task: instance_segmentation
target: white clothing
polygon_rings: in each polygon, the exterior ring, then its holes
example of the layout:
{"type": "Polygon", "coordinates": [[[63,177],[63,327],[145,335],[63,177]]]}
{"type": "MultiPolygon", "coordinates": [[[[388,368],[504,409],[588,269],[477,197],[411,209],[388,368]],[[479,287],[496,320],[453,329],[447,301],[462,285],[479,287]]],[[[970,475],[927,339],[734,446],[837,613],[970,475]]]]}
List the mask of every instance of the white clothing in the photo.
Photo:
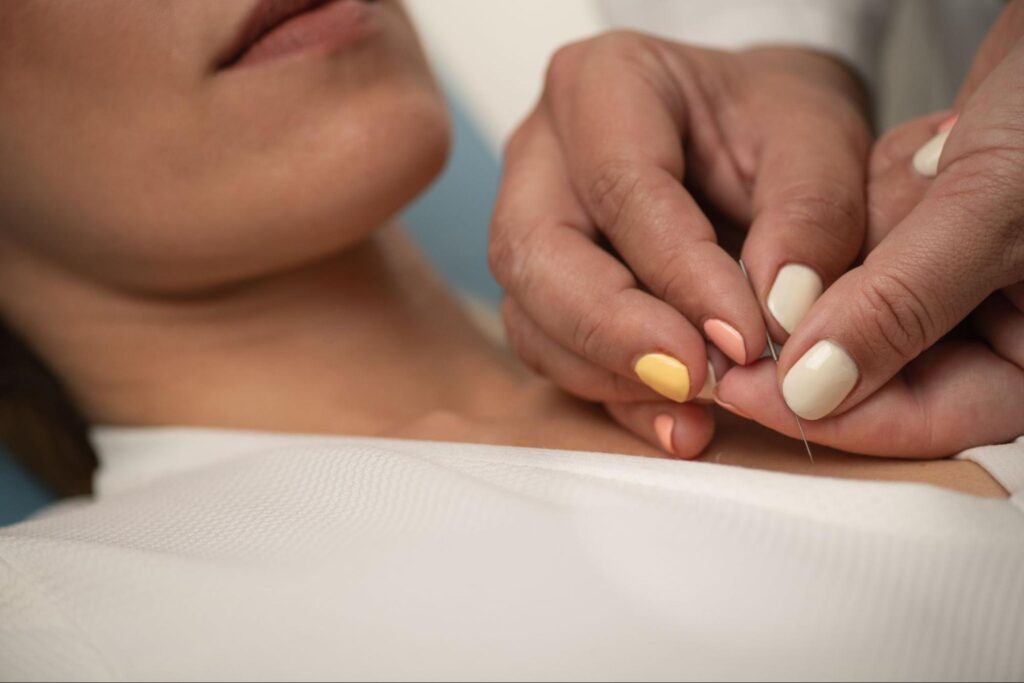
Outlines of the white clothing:
{"type": "MultiPolygon", "coordinates": [[[[97,498],[0,531],[0,679],[596,679],[1022,679],[1024,673],[1024,477],[1009,501],[983,499],[921,484],[857,482],[627,456],[430,442],[186,429],[99,430],[95,437],[101,460],[97,498]]],[[[1024,441],[980,453],[986,461],[1020,464],[1024,441]]]]}
{"type": "Polygon", "coordinates": [[[847,62],[862,76],[873,96],[879,128],[883,131],[914,116],[950,107],[983,39],[1005,5],[1004,0],[772,0],[597,0],[609,25],[642,31],[680,42],[734,51],[760,45],[791,45],[829,53],[847,62]]]}
{"type": "Polygon", "coordinates": [[[829,53],[843,58],[867,78],[873,78],[877,69],[885,23],[891,13],[893,3],[889,0],[684,0],[597,0],[610,26],[633,29],[685,43],[729,50],[737,50],[758,45],[793,45],[829,53]]]}
{"type": "Polygon", "coordinates": [[[835,54],[857,68],[874,91],[879,129],[884,130],[911,117],[949,107],[980,42],[1005,3],[1000,0],[730,0],[570,0],[500,3],[471,0],[409,0],[408,4],[431,57],[447,84],[470,111],[495,153],[533,106],[540,93],[546,67],[553,52],[564,44],[616,28],[635,29],[683,42],[723,49],[738,49],[761,45],[795,45],[835,54]]]}

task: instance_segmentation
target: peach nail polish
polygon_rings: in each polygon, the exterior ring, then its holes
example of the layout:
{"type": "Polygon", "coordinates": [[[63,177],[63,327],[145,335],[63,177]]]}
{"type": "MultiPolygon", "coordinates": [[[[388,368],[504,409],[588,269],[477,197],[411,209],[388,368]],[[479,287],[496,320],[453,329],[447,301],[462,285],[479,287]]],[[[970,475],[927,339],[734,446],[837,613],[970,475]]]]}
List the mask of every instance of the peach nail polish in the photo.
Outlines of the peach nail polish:
{"type": "Polygon", "coordinates": [[[705,334],[712,342],[720,350],[736,363],[742,365],[746,362],[746,353],[744,340],[741,334],[732,326],[719,319],[710,319],[704,323],[703,327],[705,334]]]}
{"type": "Polygon", "coordinates": [[[661,414],[656,417],[654,421],[654,428],[659,441],[663,449],[670,454],[674,454],[674,450],[672,442],[672,434],[675,420],[672,416],[665,414],[661,414]]]}

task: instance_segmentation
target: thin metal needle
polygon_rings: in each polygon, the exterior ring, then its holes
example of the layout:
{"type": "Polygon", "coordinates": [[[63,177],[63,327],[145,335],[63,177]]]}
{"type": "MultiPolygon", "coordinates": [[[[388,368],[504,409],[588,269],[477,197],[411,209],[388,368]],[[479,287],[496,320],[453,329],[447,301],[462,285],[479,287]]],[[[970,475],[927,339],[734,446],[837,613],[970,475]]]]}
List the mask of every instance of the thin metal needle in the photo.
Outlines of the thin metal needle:
{"type": "MultiPolygon", "coordinates": [[[[795,412],[791,412],[795,420],[807,453],[812,464],[814,463],[814,459],[800,419],[795,412]]],[[[777,366],[779,362],[778,355],[773,341],[770,334],[766,328],[766,335],[769,354],[777,366]]],[[[739,264],[742,272],[748,283],[753,287],[742,259],[740,259],[739,264]]]]}

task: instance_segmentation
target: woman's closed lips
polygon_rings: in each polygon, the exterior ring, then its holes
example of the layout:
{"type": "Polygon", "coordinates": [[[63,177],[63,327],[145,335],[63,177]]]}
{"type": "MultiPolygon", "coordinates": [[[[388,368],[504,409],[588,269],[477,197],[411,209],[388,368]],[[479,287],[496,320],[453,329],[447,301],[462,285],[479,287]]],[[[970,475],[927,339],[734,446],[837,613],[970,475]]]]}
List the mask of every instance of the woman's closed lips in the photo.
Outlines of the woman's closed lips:
{"type": "Polygon", "coordinates": [[[331,51],[360,42],[373,34],[378,9],[372,0],[259,0],[244,20],[235,38],[216,64],[219,69],[255,64],[313,50],[331,51]]]}

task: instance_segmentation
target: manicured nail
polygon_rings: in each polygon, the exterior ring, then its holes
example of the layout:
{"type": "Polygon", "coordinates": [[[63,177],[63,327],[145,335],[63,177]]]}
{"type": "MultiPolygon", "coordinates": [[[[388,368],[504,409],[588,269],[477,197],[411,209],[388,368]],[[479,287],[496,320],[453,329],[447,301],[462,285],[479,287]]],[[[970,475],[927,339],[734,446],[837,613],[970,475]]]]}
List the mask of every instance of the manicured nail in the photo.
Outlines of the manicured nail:
{"type": "Polygon", "coordinates": [[[658,352],[645,355],[638,360],[634,368],[637,375],[642,382],[658,393],[676,402],[684,402],[687,398],[690,388],[690,382],[688,369],[685,364],[670,356],[658,352]]]}
{"type": "Polygon", "coordinates": [[[951,129],[947,129],[937,134],[922,146],[913,156],[913,166],[916,172],[922,176],[927,177],[933,177],[937,175],[939,161],[945,144],[950,134],[951,129]]]}
{"type": "Polygon", "coordinates": [[[816,271],[802,264],[788,264],[780,268],[767,298],[767,306],[776,320],[788,333],[792,333],[823,291],[823,283],[816,271]]]}
{"type": "Polygon", "coordinates": [[[735,406],[723,400],[716,395],[714,399],[717,404],[726,410],[732,413],[744,418],[749,419],[749,416],[744,412],[735,406]]]}
{"type": "Polygon", "coordinates": [[[746,353],[744,340],[741,334],[733,327],[720,319],[710,319],[704,323],[703,327],[705,334],[711,342],[737,364],[742,365],[746,363],[746,353]]]}
{"type": "Polygon", "coordinates": [[[708,401],[714,400],[714,391],[717,384],[716,374],[713,366],[709,360],[706,380],[701,390],[695,398],[708,401]]]}
{"type": "Polygon", "coordinates": [[[949,130],[953,128],[957,121],[959,116],[958,114],[953,115],[946,119],[937,126],[937,132],[944,132],[949,130]]]}
{"type": "Polygon", "coordinates": [[[808,420],[816,420],[826,416],[842,403],[857,382],[859,373],[856,364],[844,349],[833,341],[821,340],[806,352],[787,373],[782,384],[782,393],[785,401],[792,411],[801,418],[808,420]]]}
{"type": "Polygon", "coordinates": [[[673,447],[672,437],[675,421],[672,416],[665,414],[661,414],[656,417],[654,421],[654,428],[658,439],[663,449],[667,452],[672,454],[676,453],[673,447]]]}

